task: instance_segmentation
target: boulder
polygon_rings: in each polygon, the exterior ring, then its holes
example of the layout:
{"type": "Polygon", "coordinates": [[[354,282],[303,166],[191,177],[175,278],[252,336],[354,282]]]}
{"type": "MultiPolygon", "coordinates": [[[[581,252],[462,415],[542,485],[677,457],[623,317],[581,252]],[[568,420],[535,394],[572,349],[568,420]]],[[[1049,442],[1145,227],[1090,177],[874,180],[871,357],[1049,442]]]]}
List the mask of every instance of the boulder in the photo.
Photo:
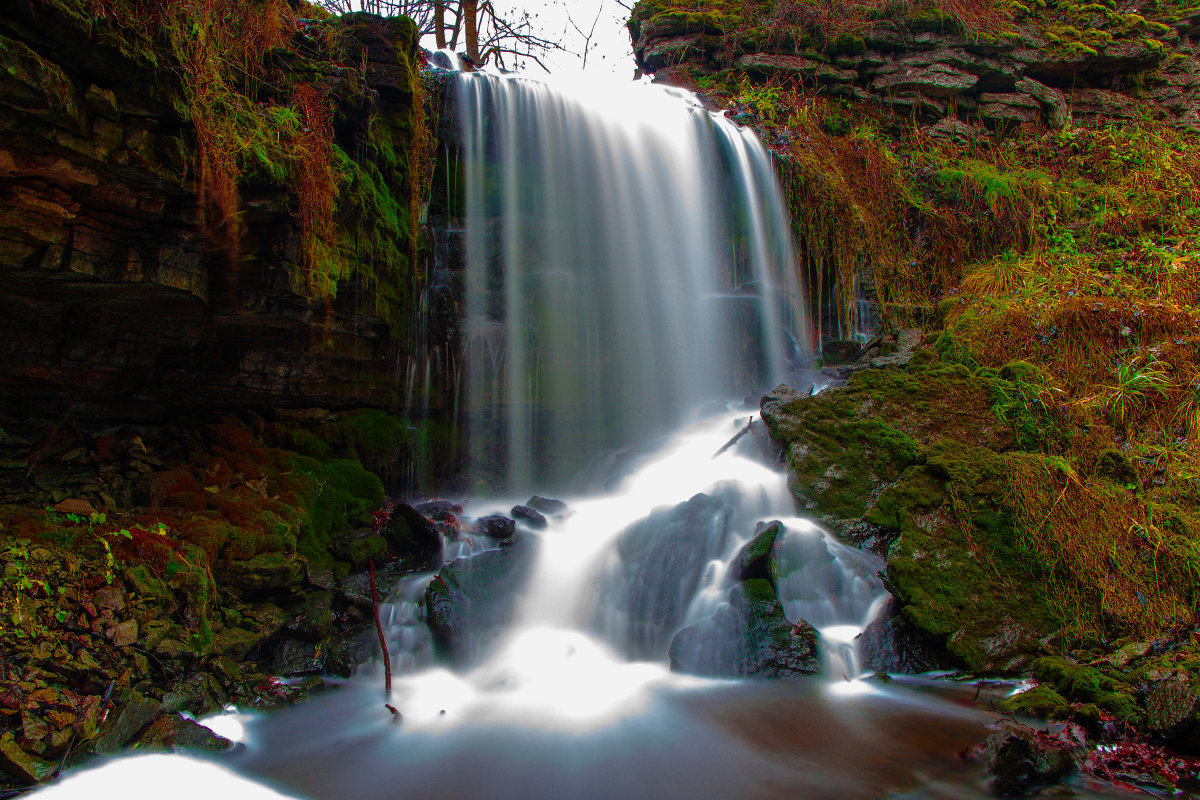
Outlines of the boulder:
{"type": "Polygon", "coordinates": [[[525,506],[543,515],[556,517],[564,515],[568,509],[567,505],[563,502],[559,500],[536,496],[532,496],[527,502],[525,506]]]}
{"type": "Polygon", "coordinates": [[[821,666],[818,650],[818,634],[812,626],[802,620],[794,624],[784,616],[783,607],[768,580],[756,578],[737,583],[729,592],[729,602],[723,605],[708,619],[680,630],[671,641],[669,655],[671,670],[719,678],[800,676],[819,673],[821,666]]]}
{"type": "Polygon", "coordinates": [[[897,601],[891,597],[881,614],[868,625],[858,638],[862,668],[878,672],[901,674],[916,674],[935,670],[952,669],[958,666],[954,659],[945,651],[945,647],[936,640],[924,634],[903,616],[897,613],[897,601]]]}
{"type": "Polygon", "coordinates": [[[1075,750],[1083,747],[1082,733],[1073,733],[1079,738],[1071,738],[1075,727],[1055,726],[1048,732],[1044,733],[1016,723],[1003,722],[999,731],[991,736],[984,745],[988,772],[994,776],[993,790],[1002,797],[1022,796],[1038,788],[1060,782],[1073,774],[1076,768],[1075,750]]]}
{"type": "Polygon", "coordinates": [[[785,532],[781,522],[773,521],[769,523],[758,523],[754,538],[743,547],[734,558],[730,576],[737,581],[753,579],[766,579],[774,585],[773,555],[776,542],[785,532]]]}
{"type": "Polygon", "coordinates": [[[482,517],[476,521],[477,530],[481,533],[494,539],[504,545],[512,542],[517,533],[515,520],[499,514],[482,517]]]}
{"type": "Polygon", "coordinates": [[[437,569],[441,564],[443,559],[444,545],[442,537],[436,525],[413,507],[402,503],[397,505],[391,517],[381,531],[390,552],[401,559],[407,568],[413,571],[429,571],[437,569]]]}
{"type": "Polygon", "coordinates": [[[821,355],[823,363],[827,365],[847,364],[858,360],[865,352],[861,343],[855,340],[830,340],[821,343],[821,355]]]}
{"type": "Polygon", "coordinates": [[[537,529],[545,529],[548,525],[548,521],[544,515],[529,506],[517,505],[512,508],[510,512],[511,516],[517,520],[522,521],[531,527],[537,529]]]}
{"type": "Polygon", "coordinates": [[[460,666],[477,663],[512,620],[521,594],[530,576],[536,551],[534,538],[524,537],[501,549],[486,551],[472,557],[458,559],[445,566],[429,584],[425,594],[426,614],[435,654],[443,661],[460,666]]]}
{"type": "Polygon", "coordinates": [[[632,524],[617,537],[615,557],[607,563],[598,583],[596,624],[612,643],[632,659],[661,658],[673,634],[684,622],[688,607],[703,579],[711,561],[723,555],[727,544],[733,507],[722,498],[705,494],[698,494],[675,507],[656,510],[648,517],[632,524]]]}
{"type": "Polygon", "coordinates": [[[223,752],[235,747],[234,742],[217,734],[208,728],[194,721],[174,713],[161,716],[138,735],[133,743],[133,747],[138,750],[201,753],[223,752]]]}

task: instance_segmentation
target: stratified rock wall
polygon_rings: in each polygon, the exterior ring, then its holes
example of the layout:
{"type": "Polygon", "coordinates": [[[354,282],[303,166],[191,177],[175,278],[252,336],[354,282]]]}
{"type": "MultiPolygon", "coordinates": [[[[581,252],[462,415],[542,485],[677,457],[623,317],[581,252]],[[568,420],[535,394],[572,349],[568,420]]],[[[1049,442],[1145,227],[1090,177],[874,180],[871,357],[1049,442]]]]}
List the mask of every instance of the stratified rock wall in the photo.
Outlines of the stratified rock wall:
{"type": "Polygon", "coordinates": [[[1092,5],[1094,19],[1074,20],[1079,27],[1057,27],[1019,18],[997,33],[968,32],[954,19],[914,12],[908,17],[875,20],[859,32],[832,37],[799,17],[745,21],[734,15],[687,13],[667,9],[662,2],[642,2],[635,9],[630,25],[638,64],[652,74],[688,69],[710,74],[733,69],[753,76],[795,78],[822,94],[881,103],[944,130],[952,122],[983,125],[991,129],[1038,124],[1055,126],[1159,116],[1182,128],[1200,129],[1200,12],[1192,10],[1171,17],[1171,24],[1157,23],[1126,7],[1122,16],[1092,5]]]}
{"type": "MultiPolygon", "coordinates": [[[[154,420],[182,410],[241,407],[399,405],[402,365],[417,347],[414,302],[385,320],[376,297],[381,278],[364,270],[340,285],[333,300],[297,295],[294,278],[304,261],[301,226],[292,197],[263,175],[243,176],[237,241],[225,225],[204,224],[197,186],[194,129],[186,118],[176,70],[147,68],[144,55],[126,53],[110,19],[73,15],[69,3],[10,3],[0,15],[0,316],[0,428],[154,420]]],[[[301,41],[268,56],[308,83],[355,89],[333,92],[335,144],[363,167],[364,141],[372,124],[408,135],[414,115],[416,44],[409,22],[362,17],[346,29],[362,62],[350,67],[306,55],[301,41]]],[[[388,278],[412,299],[423,289],[416,268],[388,278]]],[[[409,169],[412,142],[391,142],[401,169],[409,169]]],[[[379,260],[367,244],[349,256],[373,270],[379,260]]],[[[398,249],[414,251],[415,223],[398,249]]]]}

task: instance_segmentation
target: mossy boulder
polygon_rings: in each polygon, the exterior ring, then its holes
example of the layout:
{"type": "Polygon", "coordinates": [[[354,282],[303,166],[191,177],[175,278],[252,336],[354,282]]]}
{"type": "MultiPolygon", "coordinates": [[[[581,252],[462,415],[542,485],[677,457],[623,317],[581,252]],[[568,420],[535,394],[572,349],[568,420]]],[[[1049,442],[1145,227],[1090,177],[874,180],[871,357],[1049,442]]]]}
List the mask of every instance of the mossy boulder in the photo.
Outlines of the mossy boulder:
{"type": "MultiPolygon", "coordinates": [[[[1014,382],[991,373],[979,374],[960,364],[946,364],[936,357],[919,359],[903,370],[867,370],[854,374],[846,386],[806,397],[782,386],[763,398],[762,411],[772,437],[783,445],[788,464],[790,485],[799,505],[842,536],[858,530],[891,531],[886,583],[899,601],[898,614],[933,642],[942,642],[951,658],[975,671],[1012,673],[1046,651],[1063,622],[1043,590],[1044,567],[1030,555],[1011,487],[1026,472],[1029,459],[1039,464],[1042,457],[1012,451],[1018,444],[1013,425],[997,410],[996,393],[1017,394],[1014,382]]],[[[1038,380],[1038,371],[1013,364],[1006,374],[1012,379],[1038,380]]]]}
{"type": "Polygon", "coordinates": [[[818,635],[815,629],[803,620],[793,623],[784,616],[783,608],[770,581],[760,578],[752,578],[738,583],[729,590],[728,603],[721,605],[711,617],[681,630],[673,637],[669,649],[669,657],[672,670],[714,677],[795,677],[819,673],[821,664],[818,652],[818,635]]]}

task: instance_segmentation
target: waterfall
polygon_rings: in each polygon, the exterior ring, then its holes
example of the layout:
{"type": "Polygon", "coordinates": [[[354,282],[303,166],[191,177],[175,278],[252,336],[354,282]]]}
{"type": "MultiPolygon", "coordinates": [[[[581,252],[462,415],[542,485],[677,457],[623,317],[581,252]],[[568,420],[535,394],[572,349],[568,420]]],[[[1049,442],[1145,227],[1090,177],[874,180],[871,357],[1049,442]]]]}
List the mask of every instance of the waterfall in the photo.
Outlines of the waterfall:
{"type": "Polygon", "coordinates": [[[467,235],[466,399],[472,475],[491,489],[564,487],[594,457],[676,427],[686,412],[714,399],[739,397],[778,383],[788,362],[806,357],[793,343],[810,341],[804,302],[798,285],[787,216],[766,152],[753,134],[705,110],[690,93],[647,84],[621,85],[619,93],[601,84],[552,85],[519,77],[474,73],[455,76],[466,183],[467,235]]]}

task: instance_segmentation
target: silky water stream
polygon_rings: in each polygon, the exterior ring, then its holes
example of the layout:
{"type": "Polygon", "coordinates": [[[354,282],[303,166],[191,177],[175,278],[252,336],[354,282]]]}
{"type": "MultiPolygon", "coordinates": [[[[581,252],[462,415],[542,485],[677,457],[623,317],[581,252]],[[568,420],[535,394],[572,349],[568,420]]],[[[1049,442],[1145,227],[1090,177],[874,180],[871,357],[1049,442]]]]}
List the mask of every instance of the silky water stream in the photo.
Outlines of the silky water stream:
{"type": "MultiPolygon", "coordinates": [[[[739,399],[772,386],[804,366],[810,334],[783,207],[767,155],[753,134],[705,110],[687,93],[644,84],[602,89],[579,81],[563,89],[513,76],[455,75],[468,222],[463,396],[453,400],[469,420],[475,493],[463,516],[505,513],[537,491],[567,503],[545,529],[518,532],[530,555],[510,625],[453,669],[438,662],[424,621],[427,575],[405,579],[384,608],[395,675],[389,702],[403,715],[398,723],[384,706],[382,665],[376,662],[298,707],[264,716],[230,711],[207,722],[246,746],[214,763],[175,755],[125,759],[69,778],[44,796],[291,797],[337,800],[411,798],[853,798],[887,796],[982,796],[981,767],[954,758],[958,751],[983,739],[989,718],[974,706],[976,687],[917,677],[883,682],[860,676],[855,639],[885,598],[877,558],[841,544],[795,512],[782,469],[764,450],[761,432],[716,455],[758,410],[739,399]],[[713,678],[672,671],[667,658],[675,631],[713,617],[729,599],[732,560],[761,524],[777,519],[787,531],[774,545],[775,584],[788,621],[806,620],[821,632],[824,673],[799,679],[713,678]]],[[[706,673],[736,676],[745,662],[744,644],[736,635],[703,642],[706,673]]],[[[500,547],[477,533],[446,541],[448,558],[477,558],[500,547]]]]}

